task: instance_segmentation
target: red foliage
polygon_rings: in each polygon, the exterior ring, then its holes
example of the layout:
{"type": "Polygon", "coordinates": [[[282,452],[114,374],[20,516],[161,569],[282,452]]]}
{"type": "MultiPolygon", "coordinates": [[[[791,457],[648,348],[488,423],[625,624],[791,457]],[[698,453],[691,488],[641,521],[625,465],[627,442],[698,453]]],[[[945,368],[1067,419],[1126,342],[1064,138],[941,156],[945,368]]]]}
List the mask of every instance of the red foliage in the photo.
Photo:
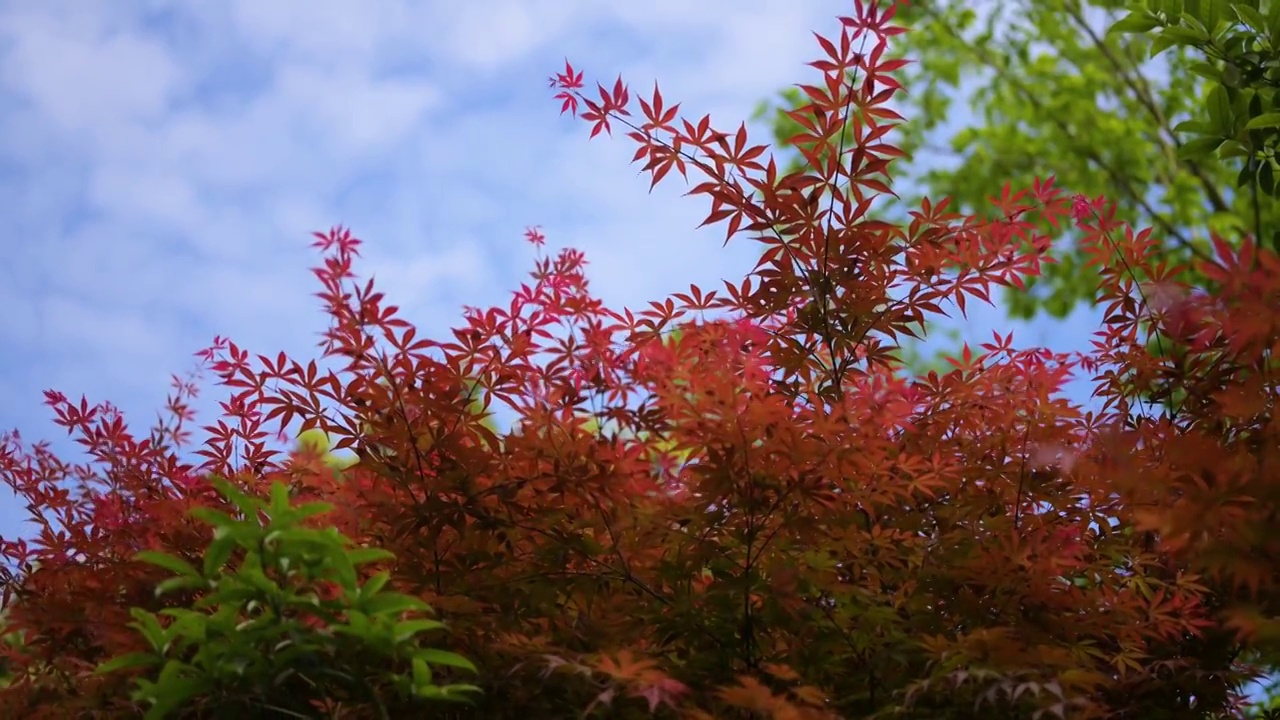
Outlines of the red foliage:
{"type": "Polygon", "coordinates": [[[1275,354],[1280,339],[1278,258],[1248,241],[1201,269],[1218,284],[1213,294],[1193,293],[1161,258],[1158,238],[1117,225],[1103,202],[1066,199],[1049,178],[1028,189],[1002,188],[990,218],[962,217],[927,199],[904,227],[867,215],[890,185],[896,61],[884,58],[895,8],[860,1],[835,38],[820,37],[822,82],[802,87],[812,104],[790,114],[807,131],[794,140],[810,166],[789,174],[743,128],[722,134],[704,117],[685,121],[655,88],[632,122],[630,90],[619,80],[590,100],[570,63],[553,80],[564,111],[582,115],[594,135],[624,125],[655,184],[675,170],[711,203],[705,224],[724,223],[727,242],[747,236],[761,245],[754,272],[715,291],[694,287],[638,311],[609,309],[590,293],[580,252],[543,257],[507,306],[472,311],[447,340],[424,339],[354,268],[361,242],[343,228],[316,235],[323,262],[315,271],[330,324],[322,351],[342,368],[252,354],[220,338],[202,356],[231,394],[201,448],[199,468],[178,462],[190,385],[182,382],[171,408],[177,425],[137,441],[112,409],[49,393],[59,424],[78,434],[93,463],[74,468],[11,435],[0,452],[0,476],[28,502],[42,530],[30,541],[5,540],[0,552],[20,570],[6,587],[6,627],[24,639],[6,658],[16,679],[0,692],[0,716],[132,716],[119,679],[91,677],[93,664],[137,645],[124,626],[129,606],[155,607],[152,571],[128,558],[148,546],[193,558],[206,541],[183,514],[211,498],[205,478],[212,472],[253,489],[287,477],[298,494],[333,501],[342,532],[396,552],[395,588],[422,596],[451,622],[451,642],[485,672],[486,698],[471,717],[563,717],[579,708],[626,704],[639,712],[722,718],[730,707],[778,718],[857,717],[1200,717],[1232,707],[1251,652],[1274,626],[1277,598],[1275,354]],[[1106,317],[1090,355],[1015,348],[1011,335],[963,352],[947,373],[907,379],[896,356],[900,336],[920,336],[925,320],[1037,274],[1054,229],[1074,215],[1091,256],[1106,317]],[[277,429],[323,429],[361,460],[342,476],[270,448],[277,429]],[[514,431],[499,437],[463,395],[476,383],[485,409],[503,405],[518,417],[514,431]],[[1087,411],[1063,397],[1063,383],[1080,373],[1094,378],[1102,410],[1087,411]],[[837,139],[852,116],[850,147],[837,139]]]}

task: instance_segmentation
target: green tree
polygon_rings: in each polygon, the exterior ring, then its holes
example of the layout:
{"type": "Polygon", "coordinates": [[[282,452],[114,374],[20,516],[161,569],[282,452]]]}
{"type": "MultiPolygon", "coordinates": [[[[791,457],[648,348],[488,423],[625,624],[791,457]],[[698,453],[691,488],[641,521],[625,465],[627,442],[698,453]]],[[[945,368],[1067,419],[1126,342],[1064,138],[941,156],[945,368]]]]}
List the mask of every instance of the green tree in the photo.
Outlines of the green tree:
{"type": "MultiPolygon", "coordinates": [[[[1006,180],[1016,187],[1028,187],[1036,176],[1055,175],[1059,187],[1091,197],[1102,195],[1117,203],[1117,217],[1138,228],[1151,227],[1164,238],[1171,260],[1208,252],[1210,229],[1233,241],[1259,224],[1251,193],[1234,191],[1245,159],[1186,152],[1191,137],[1179,123],[1207,115],[1211,89],[1219,83],[1201,48],[1157,42],[1155,33],[1108,33],[1108,28],[1141,3],[1106,0],[997,0],[987,3],[916,0],[898,5],[898,14],[910,31],[895,38],[889,52],[913,62],[897,74],[907,91],[899,112],[909,118],[897,143],[914,158],[896,167],[933,199],[948,197],[965,213],[986,207],[985,198],[999,193],[1006,180]],[[955,124],[972,110],[972,124],[955,124]]],[[[1053,251],[1059,261],[1024,293],[1006,292],[1005,305],[1014,317],[1029,318],[1042,313],[1062,317],[1092,298],[1093,280],[1084,270],[1081,251],[1064,242],[1053,251]]],[[[763,103],[757,115],[771,118],[777,141],[785,143],[800,128],[782,113],[808,102],[798,89],[788,89],[775,101],[763,103]]],[[[1273,198],[1263,197],[1259,209],[1261,225],[1274,227],[1280,208],[1273,198]]],[[[1187,3],[1215,11],[1214,21],[1236,19],[1226,2],[1187,3]]],[[[1183,5],[1183,0],[1152,2],[1152,6],[1183,5]]],[[[917,203],[918,198],[904,197],[906,207],[917,203]]],[[[1165,16],[1179,17],[1170,7],[1165,16]]]]}

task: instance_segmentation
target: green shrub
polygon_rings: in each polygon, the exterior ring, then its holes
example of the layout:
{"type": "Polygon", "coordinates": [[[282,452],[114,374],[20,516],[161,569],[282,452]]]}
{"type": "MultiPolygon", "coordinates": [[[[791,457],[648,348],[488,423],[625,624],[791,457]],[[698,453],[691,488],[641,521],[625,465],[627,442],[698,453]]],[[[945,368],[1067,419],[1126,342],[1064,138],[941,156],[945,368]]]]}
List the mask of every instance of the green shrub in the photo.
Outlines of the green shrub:
{"type": "Polygon", "coordinates": [[[420,633],[445,628],[442,622],[422,616],[431,609],[418,598],[384,590],[390,575],[383,570],[361,584],[356,566],[392,558],[385,550],[351,547],[351,541],[334,529],[317,530],[303,526],[306,519],[328,512],[332,506],[317,502],[294,507],[284,484],[273,484],[269,503],[241,493],[223,480],[214,480],[220,492],[240,510],[239,518],[208,508],[197,508],[192,515],[215,528],[200,569],[177,557],[157,552],[141,552],[137,558],[175,573],[156,587],[157,595],[180,590],[197,591],[201,597],[189,608],[164,609],[158,614],[133,608],[134,627],[145,637],[153,650],[119,656],[98,667],[100,673],[147,668],[148,676],[140,677],[131,699],[147,707],[146,718],[231,716],[317,718],[355,711],[359,716],[390,717],[389,708],[408,702],[430,700],[464,700],[479,688],[463,684],[436,684],[432,667],[444,666],[475,673],[472,663],[455,653],[418,646],[420,633]]]}

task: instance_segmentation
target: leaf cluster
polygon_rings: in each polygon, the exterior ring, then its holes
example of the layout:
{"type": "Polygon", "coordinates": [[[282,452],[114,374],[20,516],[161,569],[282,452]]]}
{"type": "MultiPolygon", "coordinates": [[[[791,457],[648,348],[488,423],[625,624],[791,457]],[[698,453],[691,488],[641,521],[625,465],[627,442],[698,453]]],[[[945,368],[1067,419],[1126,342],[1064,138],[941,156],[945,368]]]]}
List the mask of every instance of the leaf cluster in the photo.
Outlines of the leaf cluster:
{"type": "Polygon", "coordinates": [[[227,482],[213,478],[212,483],[239,512],[240,519],[211,508],[198,508],[192,513],[215,530],[199,568],[176,556],[154,551],[140,552],[138,559],[174,573],[155,588],[158,596],[185,589],[202,594],[190,607],[167,608],[156,613],[134,608],[132,625],[145,639],[151,650],[120,655],[98,666],[98,674],[145,668],[151,677],[141,677],[131,698],[146,709],[146,718],[244,716],[290,718],[334,717],[346,706],[372,708],[375,717],[390,718],[393,697],[459,701],[477,687],[455,683],[441,685],[433,682],[433,665],[476,671],[469,661],[452,652],[419,646],[418,634],[445,628],[438,620],[415,616],[431,610],[421,599],[384,590],[391,576],[384,570],[360,584],[357,566],[391,559],[391,554],[377,549],[348,547],[349,541],[331,528],[320,530],[303,527],[302,522],[330,510],[323,502],[293,507],[285,484],[272,484],[269,504],[240,492],[227,482]],[[227,566],[234,553],[242,557],[234,567],[227,566]]]}
{"type": "MultiPolygon", "coordinates": [[[[1173,129],[1190,137],[1178,150],[1180,158],[1191,160],[1242,158],[1243,162],[1235,186],[1274,198],[1280,191],[1280,166],[1275,158],[1280,129],[1280,52],[1280,6],[1270,3],[1220,1],[1186,3],[1177,0],[1147,3],[1115,24],[1110,31],[1122,33],[1149,33],[1152,37],[1150,51],[1153,56],[1173,48],[1192,48],[1200,59],[1188,68],[1211,83],[1202,112],[1173,129]]],[[[1269,239],[1274,247],[1280,247],[1280,235],[1269,239]]]]}

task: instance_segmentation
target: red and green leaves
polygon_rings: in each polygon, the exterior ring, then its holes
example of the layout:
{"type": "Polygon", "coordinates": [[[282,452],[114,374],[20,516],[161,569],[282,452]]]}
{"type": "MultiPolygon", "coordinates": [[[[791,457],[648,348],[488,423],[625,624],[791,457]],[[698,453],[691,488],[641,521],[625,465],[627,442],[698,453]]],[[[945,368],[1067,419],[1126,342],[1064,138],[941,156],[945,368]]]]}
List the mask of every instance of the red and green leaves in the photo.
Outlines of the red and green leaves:
{"type": "Polygon", "coordinates": [[[319,296],[330,323],[318,360],[254,354],[220,337],[202,357],[232,395],[205,433],[199,469],[177,461],[185,405],[173,400],[174,427],[137,442],[111,408],[49,395],[60,423],[79,433],[98,465],[72,471],[43,449],[6,444],[0,476],[49,521],[37,539],[3,544],[5,558],[25,562],[4,627],[23,634],[25,652],[10,651],[14,683],[0,691],[0,708],[22,717],[43,701],[129,717],[119,686],[72,690],[93,662],[138,648],[126,625],[131,607],[159,613],[154,574],[126,558],[150,548],[192,560],[210,539],[186,519],[193,504],[218,504],[207,478],[220,473],[249,494],[283,481],[300,498],[334,505],[328,521],[362,545],[386,547],[398,557],[387,586],[429,602],[450,624],[450,646],[484,669],[477,717],[554,717],[605,705],[692,717],[721,717],[732,708],[779,717],[1099,717],[1188,711],[1188,694],[1225,709],[1244,670],[1230,653],[1264,630],[1276,601],[1274,544],[1263,531],[1275,511],[1273,414],[1276,280],[1274,255],[1223,252],[1208,272],[1224,290],[1212,298],[1180,293],[1180,273],[1155,262],[1152,234],[1118,226],[1102,202],[1071,202],[1048,178],[1027,189],[991,188],[991,218],[962,216],[926,200],[904,226],[874,217],[875,199],[892,191],[894,62],[883,58],[893,6],[859,2],[836,40],[819,38],[821,82],[804,87],[811,104],[794,112],[809,167],[785,173],[743,127],[722,134],[704,117],[689,121],[655,88],[633,122],[622,80],[588,99],[582,73],[568,64],[552,79],[563,110],[591,123],[591,137],[624,123],[654,183],[699,172],[692,189],[731,239],[747,233],[761,251],[753,272],[716,290],[694,287],[639,309],[611,309],[591,293],[583,254],[570,249],[545,257],[539,228],[524,234],[537,253],[529,279],[504,306],[468,310],[449,338],[424,338],[357,269],[360,240],[341,227],[317,235],[319,296]],[[949,371],[909,380],[896,357],[899,337],[923,334],[925,320],[1035,276],[1051,241],[1041,230],[1074,213],[1108,314],[1091,355],[1019,348],[1010,334],[963,352],[949,371]],[[323,433],[360,460],[337,474],[306,453],[282,454],[271,445],[278,432],[323,433]],[[1104,408],[1092,413],[1064,397],[1067,380],[1092,375],[1104,408]],[[1161,419],[1142,412],[1155,387],[1176,399],[1176,413],[1161,419]],[[1179,337],[1178,353],[1153,354],[1149,338],[1179,337]],[[516,418],[505,434],[491,423],[495,409],[516,418]],[[80,494],[62,487],[68,477],[84,482],[80,494]]]}

